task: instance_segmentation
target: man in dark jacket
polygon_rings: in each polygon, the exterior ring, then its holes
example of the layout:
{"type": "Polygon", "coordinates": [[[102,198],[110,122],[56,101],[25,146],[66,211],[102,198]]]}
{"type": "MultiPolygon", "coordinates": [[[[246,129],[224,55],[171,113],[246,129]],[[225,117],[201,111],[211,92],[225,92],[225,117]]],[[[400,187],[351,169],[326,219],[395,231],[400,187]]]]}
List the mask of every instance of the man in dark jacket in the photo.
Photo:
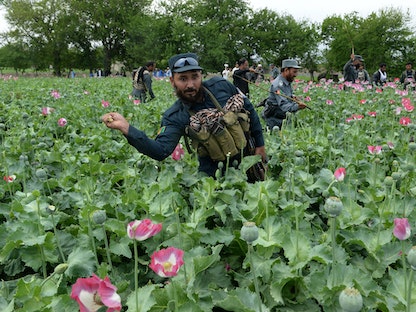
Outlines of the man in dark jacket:
{"type": "Polygon", "coordinates": [[[151,72],[153,72],[155,68],[156,64],[154,61],[150,61],[140,68],[133,72],[133,85],[132,96],[138,99],[145,104],[147,97],[146,93],[148,92],[150,96],[150,100],[154,99],[155,97],[152,87],[152,79],[151,72]]]}
{"type": "MultiPolygon", "coordinates": [[[[171,84],[175,90],[178,98],[174,104],[163,114],[161,125],[159,132],[155,139],[151,139],[142,131],[130,125],[126,119],[118,113],[114,112],[106,114],[102,117],[102,121],[110,128],[120,130],[125,136],[130,144],[135,147],[138,151],[154,159],[160,161],[171,155],[180,140],[181,136],[185,135],[185,130],[190,124],[190,119],[191,115],[205,109],[216,107],[208,91],[213,94],[220,105],[224,106],[230,98],[240,93],[230,82],[220,77],[215,77],[205,81],[202,80],[202,69],[199,65],[197,55],[193,53],[183,53],[171,57],[169,61],[169,66],[172,71],[171,84]]],[[[247,98],[244,98],[244,109],[250,112],[250,131],[255,143],[255,154],[261,155],[263,161],[266,161],[266,154],[261,124],[258,116],[253,106],[247,98]]],[[[219,163],[208,156],[199,156],[199,171],[204,172],[210,176],[214,176],[219,163]]]]}
{"type": "Polygon", "coordinates": [[[364,60],[361,56],[362,55],[357,55],[351,54],[351,57],[349,61],[344,65],[343,69],[344,81],[353,83],[357,80],[358,76],[358,69],[361,64],[363,64],[364,60]]]}
{"type": "Polygon", "coordinates": [[[250,80],[247,74],[256,71],[252,68],[249,68],[249,64],[247,59],[243,58],[238,61],[239,69],[236,70],[233,75],[233,82],[236,88],[237,87],[245,96],[249,97],[249,82],[250,80]]]}

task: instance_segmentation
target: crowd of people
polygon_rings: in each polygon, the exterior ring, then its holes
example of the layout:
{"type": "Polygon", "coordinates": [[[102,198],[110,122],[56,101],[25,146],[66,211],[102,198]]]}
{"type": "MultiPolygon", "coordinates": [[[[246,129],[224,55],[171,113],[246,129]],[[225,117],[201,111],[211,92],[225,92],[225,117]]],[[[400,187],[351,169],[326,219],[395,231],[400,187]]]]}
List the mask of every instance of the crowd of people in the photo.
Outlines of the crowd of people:
{"type": "MultiPolygon", "coordinates": [[[[172,56],[169,60],[169,66],[162,76],[168,77],[178,99],[162,116],[161,127],[156,138],[150,138],[142,131],[134,127],[120,114],[116,112],[107,113],[101,118],[108,128],[119,130],[126,138],[128,142],[140,152],[156,160],[163,160],[172,154],[183,136],[191,139],[198,152],[199,171],[214,177],[219,167],[219,163],[228,157],[240,163],[242,155],[235,146],[246,149],[247,141],[242,146],[232,135],[224,137],[229,127],[237,123],[227,124],[221,117],[232,108],[241,112],[249,112],[245,126],[240,122],[241,131],[250,134],[253,147],[253,154],[259,155],[264,166],[261,168],[266,168],[267,156],[264,144],[263,131],[259,115],[263,118],[268,130],[281,129],[285,121],[290,123],[290,116],[298,111],[309,107],[299,98],[294,95],[292,84],[301,68],[295,59],[283,59],[280,70],[274,63],[269,65],[268,96],[261,103],[255,106],[250,102],[250,84],[257,84],[265,80],[265,73],[261,64],[250,66],[248,60],[243,58],[237,61],[232,70],[226,62],[220,74],[204,81],[197,54],[192,53],[183,53],[172,56]],[[263,107],[262,112],[258,114],[255,107],[263,107]]],[[[388,80],[386,63],[381,63],[378,70],[371,77],[365,68],[363,56],[352,54],[350,58],[343,68],[345,87],[350,83],[371,83],[377,86],[383,86],[388,80]]],[[[139,99],[144,103],[155,98],[152,88],[152,75],[156,68],[156,63],[152,61],[145,64],[133,72],[133,87],[132,96],[139,99]]],[[[407,63],[400,80],[404,87],[414,86],[415,74],[411,63],[407,63]]]]}

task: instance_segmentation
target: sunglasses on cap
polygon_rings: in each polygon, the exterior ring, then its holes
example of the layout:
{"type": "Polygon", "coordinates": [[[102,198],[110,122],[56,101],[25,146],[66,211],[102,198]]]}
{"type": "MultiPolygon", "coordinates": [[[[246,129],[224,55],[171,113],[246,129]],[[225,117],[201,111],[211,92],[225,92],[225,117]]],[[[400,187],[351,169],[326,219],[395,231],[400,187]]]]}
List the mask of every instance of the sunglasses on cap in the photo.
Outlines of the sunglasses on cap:
{"type": "Polygon", "coordinates": [[[182,68],[183,67],[187,65],[195,66],[199,66],[198,61],[195,59],[191,57],[185,57],[177,60],[174,64],[174,69],[182,68]]]}

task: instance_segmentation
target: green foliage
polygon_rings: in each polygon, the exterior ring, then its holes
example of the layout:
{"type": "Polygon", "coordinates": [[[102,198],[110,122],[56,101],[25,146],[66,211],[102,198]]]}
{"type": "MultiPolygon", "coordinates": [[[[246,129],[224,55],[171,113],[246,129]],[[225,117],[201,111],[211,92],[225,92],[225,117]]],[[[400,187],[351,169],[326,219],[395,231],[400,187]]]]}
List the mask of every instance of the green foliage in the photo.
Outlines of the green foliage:
{"type": "MultiPolygon", "coordinates": [[[[414,134],[415,124],[404,126],[399,123],[401,117],[415,118],[414,111],[395,112],[403,98],[409,98],[414,106],[414,94],[403,94],[400,85],[390,84],[380,93],[371,88],[344,91],[341,85],[330,82],[324,84],[294,83],[295,93],[311,99],[308,103],[312,110],[295,113],[281,131],[265,131],[266,150],[270,158],[266,182],[247,184],[244,170],[257,160],[255,156],[244,160],[239,170],[230,168],[226,174],[215,180],[199,175],[196,155],[186,153],[181,161],[170,159],[158,162],[136,152],[120,133],[106,128],[98,119],[106,112],[119,111],[152,138],[157,134],[161,114],[176,100],[167,80],[154,80],[157,98],[149,104],[134,105],[130,98],[131,78],[20,79],[1,79],[0,108],[7,113],[0,116],[0,176],[16,175],[12,183],[0,182],[0,277],[0,310],[8,311],[76,311],[79,305],[70,298],[71,287],[78,278],[95,274],[102,278],[108,276],[120,295],[124,311],[213,311],[220,309],[231,311],[257,311],[260,303],[263,311],[339,311],[338,295],[346,286],[358,289],[363,297],[365,311],[406,311],[405,283],[410,268],[401,259],[415,243],[413,236],[401,243],[392,235],[394,218],[407,217],[411,225],[415,223],[415,151],[410,142],[414,134]],[[183,249],[185,264],[174,278],[166,279],[157,276],[148,266],[152,252],[170,246],[183,249]],[[126,233],[127,223],[144,217],[163,224],[163,230],[155,236],[138,243],[138,289],[135,293],[133,243],[126,233]],[[248,245],[240,238],[240,229],[246,221],[256,222],[260,237],[252,243],[252,257],[248,256],[248,245]],[[333,223],[323,208],[328,196],[337,196],[344,206],[333,223]],[[103,224],[94,224],[92,217],[95,211],[105,211],[106,219],[103,224]],[[335,181],[333,173],[339,167],[347,168],[344,181],[335,181]],[[367,145],[384,145],[381,154],[373,155],[368,152],[367,145]],[[56,109],[48,115],[41,115],[41,109],[46,106],[56,109]],[[66,127],[58,127],[57,120],[62,117],[68,120],[66,127]],[[69,265],[65,271],[55,270],[62,263],[69,265]],[[53,90],[60,92],[57,99],[50,94],[53,90]],[[347,121],[354,114],[364,118],[347,121]],[[103,107],[101,100],[109,101],[110,107],[103,107]],[[377,111],[376,117],[368,116],[369,111],[377,111]],[[257,280],[261,301],[256,293],[257,280]],[[136,294],[140,299],[136,307],[136,294]]],[[[264,98],[264,90],[253,86],[251,98],[254,104],[264,98]]]]}

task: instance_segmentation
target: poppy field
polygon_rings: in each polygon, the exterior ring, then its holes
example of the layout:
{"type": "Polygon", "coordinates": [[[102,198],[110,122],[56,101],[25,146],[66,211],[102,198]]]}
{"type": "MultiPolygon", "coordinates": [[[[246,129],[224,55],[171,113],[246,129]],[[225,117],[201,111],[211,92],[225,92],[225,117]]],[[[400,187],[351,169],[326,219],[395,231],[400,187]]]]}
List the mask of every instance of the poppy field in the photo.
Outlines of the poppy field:
{"type": "MultiPolygon", "coordinates": [[[[267,177],[264,182],[248,183],[244,171],[258,160],[253,156],[243,160],[238,170],[224,162],[225,171],[214,179],[199,174],[196,154],[187,151],[183,138],[171,158],[158,162],[138,153],[119,132],[106,128],[99,118],[107,112],[118,111],[150,137],[157,136],[162,113],[177,99],[168,80],[155,80],[153,84],[156,99],[148,103],[140,103],[130,97],[131,83],[130,78],[18,78],[3,76],[0,81],[0,219],[0,311],[61,311],[126,311],[130,312],[183,311],[293,312],[298,311],[407,311],[416,311],[416,292],[414,272],[416,268],[416,194],[415,91],[404,89],[399,82],[391,82],[381,88],[330,81],[313,82],[297,81],[292,84],[296,93],[311,109],[292,114],[281,130],[269,129],[264,132],[267,153],[269,157],[267,177]]],[[[268,82],[258,87],[250,85],[253,105],[267,97],[268,82]]]]}

